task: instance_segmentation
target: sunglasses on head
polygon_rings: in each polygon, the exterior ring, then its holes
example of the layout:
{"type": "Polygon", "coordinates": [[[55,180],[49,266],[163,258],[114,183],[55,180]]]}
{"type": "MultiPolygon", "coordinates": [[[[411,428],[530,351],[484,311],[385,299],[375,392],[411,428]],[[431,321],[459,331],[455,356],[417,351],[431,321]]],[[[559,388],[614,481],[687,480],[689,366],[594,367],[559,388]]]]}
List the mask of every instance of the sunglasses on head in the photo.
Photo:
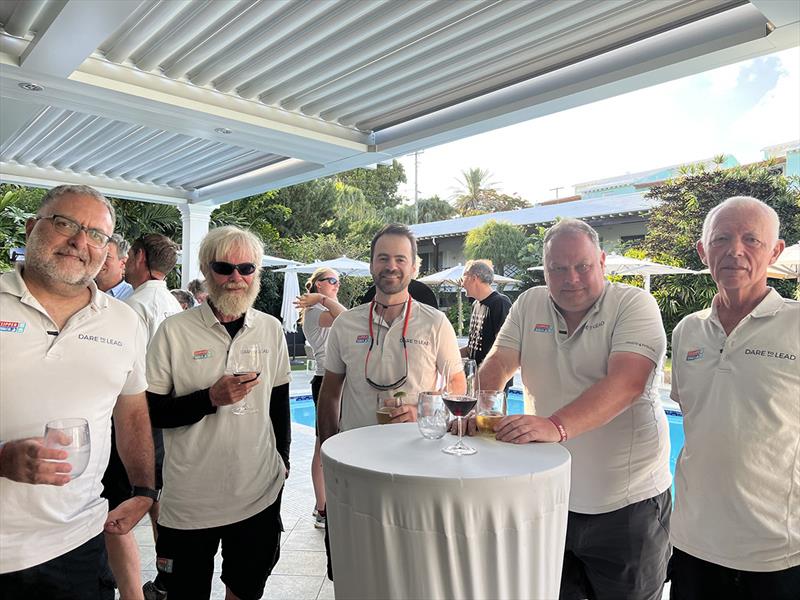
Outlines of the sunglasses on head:
{"type": "Polygon", "coordinates": [[[325,281],[331,284],[331,285],[335,285],[339,283],[339,279],[335,277],[331,276],[330,277],[326,277],[318,279],[318,281],[325,281]]]}
{"type": "Polygon", "coordinates": [[[220,275],[227,276],[232,274],[235,269],[240,275],[245,276],[252,275],[257,269],[256,265],[252,263],[244,263],[234,264],[222,261],[212,261],[210,264],[212,271],[220,275]]]}

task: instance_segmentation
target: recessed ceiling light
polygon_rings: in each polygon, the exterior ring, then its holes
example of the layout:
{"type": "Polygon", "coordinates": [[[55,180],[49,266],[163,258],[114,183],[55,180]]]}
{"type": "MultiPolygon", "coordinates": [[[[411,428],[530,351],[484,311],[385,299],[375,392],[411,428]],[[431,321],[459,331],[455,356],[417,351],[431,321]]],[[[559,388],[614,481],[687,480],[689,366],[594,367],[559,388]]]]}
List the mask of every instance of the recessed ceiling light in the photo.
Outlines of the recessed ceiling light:
{"type": "Polygon", "coordinates": [[[215,132],[220,134],[227,135],[232,133],[232,130],[223,127],[219,127],[214,129],[215,132]]]}
{"type": "Polygon", "coordinates": [[[19,87],[27,91],[36,92],[40,92],[45,89],[40,85],[28,82],[23,82],[18,84],[19,87]]]}

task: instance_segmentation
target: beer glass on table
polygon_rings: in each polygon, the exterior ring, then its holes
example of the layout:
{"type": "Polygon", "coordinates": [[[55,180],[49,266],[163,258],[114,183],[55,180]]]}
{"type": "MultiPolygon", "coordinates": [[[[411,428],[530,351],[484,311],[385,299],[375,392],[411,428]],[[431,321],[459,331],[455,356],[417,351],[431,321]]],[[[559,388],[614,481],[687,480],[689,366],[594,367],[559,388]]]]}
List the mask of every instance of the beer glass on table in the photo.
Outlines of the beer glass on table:
{"type": "Polygon", "coordinates": [[[479,434],[486,437],[495,438],[496,434],[493,428],[507,413],[506,395],[503,390],[480,390],[477,396],[476,423],[479,434]]]}

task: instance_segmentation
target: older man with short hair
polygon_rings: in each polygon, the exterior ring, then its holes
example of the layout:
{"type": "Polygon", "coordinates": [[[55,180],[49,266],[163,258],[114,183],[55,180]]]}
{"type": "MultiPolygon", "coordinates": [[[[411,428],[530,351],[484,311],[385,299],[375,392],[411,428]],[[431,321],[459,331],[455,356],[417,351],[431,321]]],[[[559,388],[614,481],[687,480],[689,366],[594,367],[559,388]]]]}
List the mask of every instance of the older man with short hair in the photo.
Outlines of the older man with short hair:
{"type": "Polygon", "coordinates": [[[545,286],[532,288],[519,296],[480,370],[481,387],[499,389],[520,366],[528,414],[508,416],[495,426],[497,439],[512,443],[561,442],[572,455],[570,502],[560,598],[614,598],[660,600],[670,552],[668,530],[671,510],[668,425],[658,392],[659,375],[665,353],[666,340],[656,299],[642,289],[604,280],[605,255],[591,226],[574,219],[563,219],[547,231],[544,241],[545,286]]]}
{"type": "Polygon", "coordinates": [[[163,321],[149,347],[147,359],[148,399],[154,426],[163,428],[166,453],[163,472],[164,487],[158,524],[155,563],[170,600],[199,600],[210,597],[215,555],[221,542],[223,555],[221,578],[227,589],[227,598],[260,599],[268,577],[279,556],[281,495],[289,467],[290,424],[289,413],[289,358],[283,330],[277,319],[252,308],[259,291],[263,244],[253,233],[231,226],[212,229],[201,242],[198,259],[209,289],[208,302],[163,321]],[[253,352],[261,354],[261,372],[240,373],[237,356],[253,352]],[[251,410],[240,411],[245,400],[251,410]]]}
{"type": "Polygon", "coordinates": [[[0,586],[9,598],[113,599],[114,589],[103,579],[107,570],[103,531],[117,535],[125,534],[144,516],[157,494],[153,488],[153,451],[145,393],[144,354],[147,334],[132,309],[100,292],[93,281],[104,262],[115,221],[114,209],[101,193],[87,186],[56,186],[45,195],[35,217],[26,222],[27,252],[25,264],[0,277],[0,313],[3,359],[0,363],[0,493],[0,586]],[[85,471],[73,479],[66,451],[45,447],[41,435],[49,420],[75,417],[88,419],[92,451],[85,471]],[[106,501],[100,497],[102,475],[109,457],[111,412],[117,422],[118,449],[134,487],[132,496],[109,513],[106,501]]]}
{"type": "Polygon", "coordinates": [[[718,287],[710,308],[685,317],[673,331],[672,398],[680,404],[684,417],[685,444],[678,459],[675,477],[676,502],[672,520],[671,599],[694,600],[716,597],[732,600],[795,600],[800,597],[800,321],[800,302],[783,298],[767,284],[767,269],[783,251],[778,215],[771,207],[752,197],[731,197],[711,210],[706,217],[697,249],[718,287]]]}
{"type": "MultiPolygon", "coordinates": [[[[485,260],[471,260],[466,263],[461,283],[468,296],[474,299],[470,320],[468,341],[466,346],[461,348],[461,355],[475,360],[477,365],[481,365],[491,349],[512,305],[511,300],[503,294],[492,289],[495,274],[491,261],[485,260]]],[[[505,384],[504,389],[508,389],[512,383],[513,377],[505,384]]]]}
{"type": "Polygon", "coordinates": [[[98,288],[110,296],[120,300],[124,300],[133,293],[133,286],[125,280],[125,269],[130,245],[121,234],[113,233],[108,245],[108,252],[104,263],[95,279],[98,288]]]}

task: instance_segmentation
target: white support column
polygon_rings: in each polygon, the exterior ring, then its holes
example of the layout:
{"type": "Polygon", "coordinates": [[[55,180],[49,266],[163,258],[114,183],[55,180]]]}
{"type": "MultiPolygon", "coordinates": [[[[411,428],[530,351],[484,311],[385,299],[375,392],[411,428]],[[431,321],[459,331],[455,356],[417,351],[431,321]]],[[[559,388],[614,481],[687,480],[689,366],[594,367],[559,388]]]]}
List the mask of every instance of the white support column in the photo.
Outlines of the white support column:
{"type": "Polygon", "coordinates": [[[190,281],[200,276],[200,268],[198,256],[199,247],[202,240],[208,232],[211,214],[216,207],[203,205],[186,204],[179,206],[182,216],[182,277],[181,286],[185,289],[190,281]]]}

